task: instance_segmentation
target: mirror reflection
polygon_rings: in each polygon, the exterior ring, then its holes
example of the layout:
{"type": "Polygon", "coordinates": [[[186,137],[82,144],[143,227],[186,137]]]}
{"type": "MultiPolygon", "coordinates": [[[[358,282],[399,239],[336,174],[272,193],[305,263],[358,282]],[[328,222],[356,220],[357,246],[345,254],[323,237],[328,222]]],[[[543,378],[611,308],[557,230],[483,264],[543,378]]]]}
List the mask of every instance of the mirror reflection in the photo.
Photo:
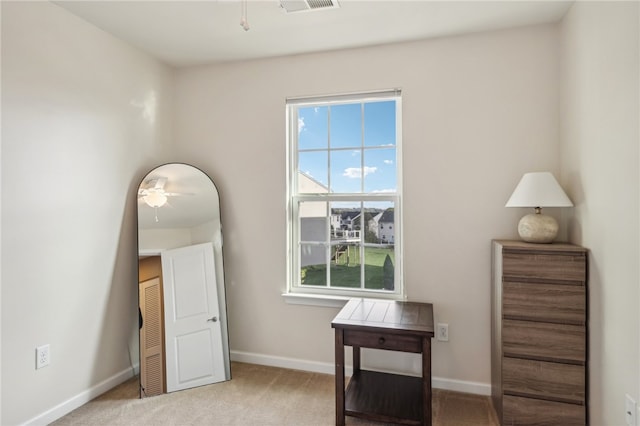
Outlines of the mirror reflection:
{"type": "Polygon", "coordinates": [[[175,163],[158,166],[145,176],[138,189],[138,222],[140,357],[140,398],[223,381],[231,379],[229,356],[219,197],[218,192],[212,180],[200,170],[190,165],[175,163]]]}

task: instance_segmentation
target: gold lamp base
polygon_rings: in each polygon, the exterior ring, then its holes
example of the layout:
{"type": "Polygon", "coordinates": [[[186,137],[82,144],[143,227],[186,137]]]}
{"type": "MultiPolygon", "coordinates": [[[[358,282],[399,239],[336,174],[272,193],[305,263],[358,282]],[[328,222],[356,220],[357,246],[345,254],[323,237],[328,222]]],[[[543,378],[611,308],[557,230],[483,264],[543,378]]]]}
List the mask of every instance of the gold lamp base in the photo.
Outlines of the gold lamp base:
{"type": "Polygon", "coordinates": [[[558,224],[555,218],[541,213],[541,209],[537,206],[535,214],[529,214],[521,218],[518,224],[518,232],[522,240],[533,243],[552,243],[558,232],[558,224]]]}

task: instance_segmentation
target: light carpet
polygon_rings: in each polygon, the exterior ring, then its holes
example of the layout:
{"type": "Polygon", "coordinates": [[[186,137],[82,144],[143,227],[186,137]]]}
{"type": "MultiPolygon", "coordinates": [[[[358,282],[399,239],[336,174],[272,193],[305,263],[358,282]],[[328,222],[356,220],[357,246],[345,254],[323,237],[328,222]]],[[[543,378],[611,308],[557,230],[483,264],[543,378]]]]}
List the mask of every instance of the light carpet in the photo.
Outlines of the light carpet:
{"type": "MultiPolygon", "coordinates": [[[[116,387],[53,423],[58,426],[71,425],[294,425],[335,425],[335,403],[334,376],[325,374],[233,362],[231,366],[232,380],[225,382],[138,400],[138,379],[134,378],[116,387]]],[[[433,426],[497,426],[498,422],[489,397],[435,389],[433,395],[433,426]]],[[[382,423],[365,421],[357,418],[346,417],[346,425],[382,425],[382,423]]]]}

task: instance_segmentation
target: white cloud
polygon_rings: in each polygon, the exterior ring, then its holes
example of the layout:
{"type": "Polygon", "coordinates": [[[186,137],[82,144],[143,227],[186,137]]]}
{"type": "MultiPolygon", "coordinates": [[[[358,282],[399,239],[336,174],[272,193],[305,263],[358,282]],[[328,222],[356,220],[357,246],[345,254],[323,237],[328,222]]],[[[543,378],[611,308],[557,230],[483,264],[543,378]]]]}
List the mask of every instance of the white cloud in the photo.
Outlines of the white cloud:
{"type": "MultiPolygon", "coordinates": [[[[363,169],[359,168],[348,168],[344,170],[343,176],[350,178],[361,178],[363,175],[363,169]]],[[[364,176],[368,176],[366,175],[374,173],[378,170],[377,169],[376,167],[371,167],[365,166],[364,169],[364,176]]]]}
{"type": "Polygon", "coordinates": [[[376,193],[395,193],[396,191],[396,189],[382,189],[380,190],[374,190],[371,192],[376,193]]]}
{"type": "Polygon", "coordinates": [[[384,160],[384,164],[393,164],[393,161],[391,160],[384,160]]]}
{"type": "Polygon", "coordinates": [[[298,117],[298,132],[301,133],[304,129],[305,125],[304,121],[304,117],[300,117],[299,119],[298,117]]]}

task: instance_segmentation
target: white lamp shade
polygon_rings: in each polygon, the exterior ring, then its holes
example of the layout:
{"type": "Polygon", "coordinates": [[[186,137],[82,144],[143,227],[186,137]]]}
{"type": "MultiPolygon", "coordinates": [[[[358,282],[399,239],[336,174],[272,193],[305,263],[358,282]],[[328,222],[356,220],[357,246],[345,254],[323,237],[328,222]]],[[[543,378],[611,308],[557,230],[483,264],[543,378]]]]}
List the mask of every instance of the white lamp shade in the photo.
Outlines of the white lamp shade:
{"type": "Polygon", "coordinates": [[[524,175],[504,207],[571,207],[573,204],[556,180],[551,172],[533,172],[524,174],[524,175]]]}
{"type": "Polygon", "coordinates": [[[155,191],[150,191],[147,195],[143,196],[143,199],[147,205],[154,208],[161,207],[167,202],[167,197],[163,194],[159,192],[155,191]]]}

